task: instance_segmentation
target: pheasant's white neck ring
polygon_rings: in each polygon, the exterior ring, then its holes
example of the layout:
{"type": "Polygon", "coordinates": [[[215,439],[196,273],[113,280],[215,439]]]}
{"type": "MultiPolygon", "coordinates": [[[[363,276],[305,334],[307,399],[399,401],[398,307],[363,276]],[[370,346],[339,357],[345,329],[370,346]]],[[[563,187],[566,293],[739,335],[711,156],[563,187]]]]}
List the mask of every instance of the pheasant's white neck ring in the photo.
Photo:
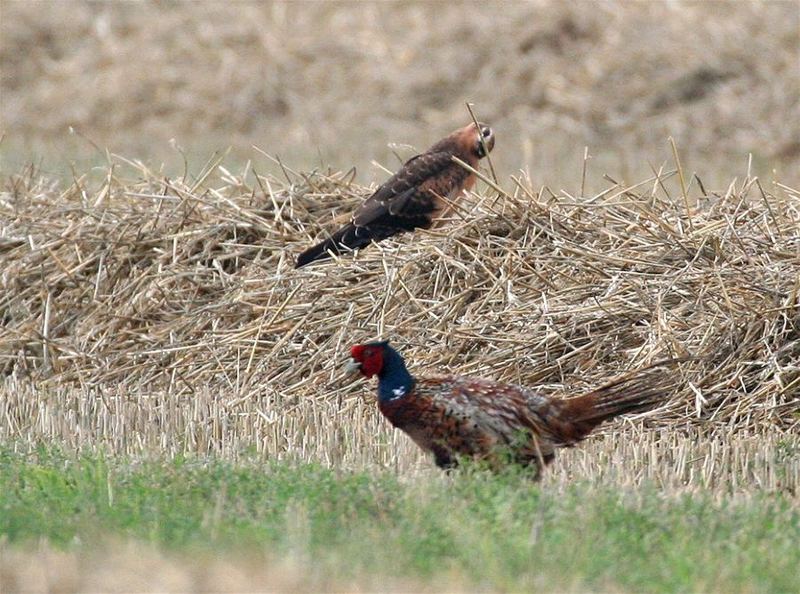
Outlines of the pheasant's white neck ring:
{"type": "Polygon", "coordinates": [[[415,380],[408,371],[401,355],[387,344],[384,348],[383,365],[381,370],[378,375],[379,379],[378,392],[379,401],[386,402],[400,399],[405,397],[412,392],[415,384],[415,380]]]}

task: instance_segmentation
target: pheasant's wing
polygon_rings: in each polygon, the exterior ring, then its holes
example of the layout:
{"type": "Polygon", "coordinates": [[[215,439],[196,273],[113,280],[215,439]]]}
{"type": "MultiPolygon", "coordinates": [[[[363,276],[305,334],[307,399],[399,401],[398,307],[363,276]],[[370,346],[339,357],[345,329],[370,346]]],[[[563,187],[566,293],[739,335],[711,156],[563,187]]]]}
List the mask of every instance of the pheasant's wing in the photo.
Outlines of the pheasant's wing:
{"type": "Polygon", "coordinates": [[[460,409],[473,426],[483,427],[484,432],[491,434],[498,445],[503,445],[518,449],[524,447],[528,441],[535,437],[541,448],[545,443],[548,450],[554,437],[550,425],[550,420],[555,413],[551,401],[548,397],[517,385],[500,383],[488,380],[468,378],[460,378],[455,382],[451,407],[460,409]]]}
{"type": "Polygon", "coordinates": [[[481,380],[441,376],[420,379],[415,386],[413,398],[405,399],[403,403],[382,405],[382,410],[392,423],[405,431],[422,447],[440,455],[436,449],[458,454],[490,458],[504,450],[513,458],[521,462],[549,461],[552,457],[553,445],[545,424],[531,408],[546,405],[546,399],[520,387],[481,380]]]}

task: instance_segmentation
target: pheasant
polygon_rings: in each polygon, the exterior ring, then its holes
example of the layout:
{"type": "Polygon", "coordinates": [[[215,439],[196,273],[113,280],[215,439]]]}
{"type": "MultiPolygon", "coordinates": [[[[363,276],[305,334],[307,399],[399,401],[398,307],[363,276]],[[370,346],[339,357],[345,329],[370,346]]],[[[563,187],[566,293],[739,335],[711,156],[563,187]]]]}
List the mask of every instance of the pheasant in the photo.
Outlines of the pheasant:
{"type": "Polygon", "coordinates": [[[436,143],[427,151],[408,160],[403,167],[376,190],[355,212],[350,222],[335,232],[327,239],[301,253],[296,262],[296,268],[330,257],[330,253],[339,254],[345,251],[363,247],[373,241],[378,242],[395,235],[419,228],[431,228],[438,225],[461,195],[473,187],[476,180],[474,175],[452,159],[457,157],[475,169],[480,161],[494,147],[495,139],[491,128],[481,123],[471,123],[436,143]]]}
{"type": "Polygon", "coordinates": [[[537,479],[544,467],[554,460],[556,448],[574,446],[602,422],[625,413],[647,410],[657,403],[668,385],[668,377],[658,366],[680,360],[669,360],[621,377],[595,390],[578,397],[564,399],[546,395],[541,390],[476,378],[447,375],[416,378],[410,374],[401,355],[385,341],[352,346],[349,368],[367,377],[378,376],[378,403],[380,411],[394,426],[408,434],[419,447],[433,454],[436,465],[446,469],[456,466],[460,456],[484,460],[495,468],[508,461],[530,467],[537,479]]]}

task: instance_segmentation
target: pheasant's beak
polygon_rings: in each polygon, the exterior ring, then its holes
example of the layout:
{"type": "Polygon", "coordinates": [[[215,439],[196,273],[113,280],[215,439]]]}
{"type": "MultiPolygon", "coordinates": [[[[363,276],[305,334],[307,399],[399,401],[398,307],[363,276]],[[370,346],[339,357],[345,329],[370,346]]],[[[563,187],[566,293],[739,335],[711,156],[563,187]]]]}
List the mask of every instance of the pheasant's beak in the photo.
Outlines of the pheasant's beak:
{"type": "Polygon", "coordinates": [[[357,372],[360,372],[362,363],[358,361],[351,357],[346,365],[345,370],[348,374],[353,374],[357,372]]]}

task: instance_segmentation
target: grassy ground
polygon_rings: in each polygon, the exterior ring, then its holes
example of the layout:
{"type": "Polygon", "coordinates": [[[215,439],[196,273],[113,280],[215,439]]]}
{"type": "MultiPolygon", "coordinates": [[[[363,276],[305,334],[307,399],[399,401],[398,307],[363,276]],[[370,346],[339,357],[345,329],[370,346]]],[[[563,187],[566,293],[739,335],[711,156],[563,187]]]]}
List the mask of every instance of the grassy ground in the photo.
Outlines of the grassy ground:
{"type": "MultiPolygon", "coordinates": [[[[98,555],[98,543],[140,542],[162,551],[188,580],[199,579],[204,559],[221,556],[237,567],[258,566],[284,572],[292,562],[308,567],[299,579],[305,588],[340,588],[351,583],[380,584],[446,583],[455,588],[502,590],[723,591],[796,591],[800,586],[800,509],[790,493],[770,492],[712,497],[710,493],[671,495],[650,484],[636,490],[602,487],[579,481],[561,490],[543,489],[513,471],[497,476],[472,468],[451,477],[404,481],[389,473],[338,472],[315,465],[272,464],[179,459],[131,463],[95,455],[73,457],[46,450],[27,456],[4,451],[0,457],[0,536],[17,550],[44,542],[75,555],[98,555]]],[[[25,570],[9,556],[0,568],[0,576],[11,591],[25,570]]],[[[79,591],[91,578],[89,573],[73,583],[79,591]]],[[[268,586],[254,578],[250,589],[268,586]]]]}

